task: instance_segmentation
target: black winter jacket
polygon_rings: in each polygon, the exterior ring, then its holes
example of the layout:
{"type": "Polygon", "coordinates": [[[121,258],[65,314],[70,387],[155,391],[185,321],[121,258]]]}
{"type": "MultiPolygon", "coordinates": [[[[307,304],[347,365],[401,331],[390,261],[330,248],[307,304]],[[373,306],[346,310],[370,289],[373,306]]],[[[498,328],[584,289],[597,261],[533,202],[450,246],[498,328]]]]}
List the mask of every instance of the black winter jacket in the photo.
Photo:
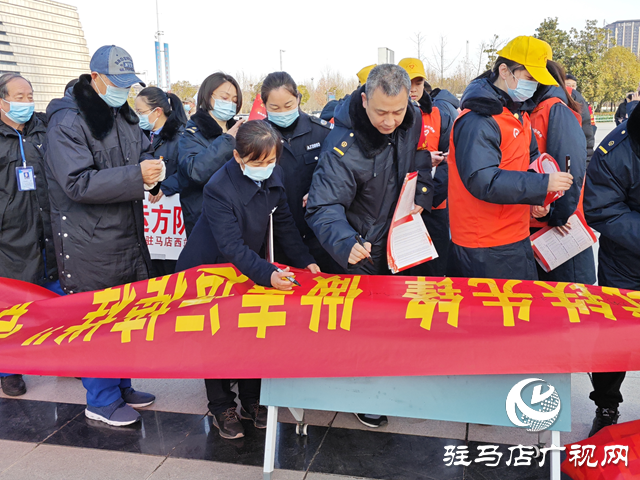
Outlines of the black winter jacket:
{"type": "MultiPolygon", "coordinates": [[[[180,198],[187,235],[191,233],[202,211],[203,191],[204,187],[215,172],[219,170],[233,155],[233,151],[235,147],[235,138],[228,134],[224,134],[222,129],[209,113],[202,110],[197,110],[187,123],[186,129],[179,142],[179,184],[183,185],[180,198]]],[[[232,119],[227,122],[227,128],[231,128],[236,122],[232,119]]]]}
{"type": "Polygon", "coordinates": [[[636,109],[628,120],[620,125],[607,136],[596,150],[588,167],[584,201],[585,216],[590,226],[601,233],[599,253],[598,272],[599,285],[636,290],[640,290],[640,256],[637,249],[640,244],[640,109],[636,109]]]}
{"type": "Polygon", "coordinates": [[[417,146],[422,127],[421,117],[418,108],[410,103],[402,123],[392,135],[382,135],[371,123],[362,104],[361,94],[364,90],[364,85],[336,109],[336,126],[325,142],[334,137],[333,148],[324,152],[314,173],[310,190],[306,218],[309,225],[322,245],[342,268],[350,272],[362,272],[366,274],[379,274],[388,273],[386,255],[387,235],[403,181],[408,172],[419,171],[419,180],[415,203],[430,211],[432,199],[431,161],[427,151],[417,152],[417,146]],[[356,232],[372,245],[373,266],[365,261],[353,266],[348,264],[348,258],[355,241],[356,232]]]}
{"type": "Polygon", "coordinates": [[[144,236],[143,200],[144,190],[140,162],[152,158],[150,142],[138,125],[138,117],[126,103],[118,109],[110,108],[92,88],[90,75],[82,75],[74,86],[67,91],[64,98],[53,100],[47,108],[49,123],[47,131],[46,170],[51,204],[53,232],[62,289],[67,293],[73,293],[101,289],[147,278],[150,259],[144,236]]]}
{"type": "Polygon", "coordinates": [[[25,124],[21,133],[26,165],[34,168],[36,191],[19,191],[15,168],[23,166],[19,135],[13,128],[0,121],[0,276],[28,282],[40,285],[58,279],[51,225],[48,189],[44,171],[44,149],[46,125],[34,114],[31,119],[25,124]]]}

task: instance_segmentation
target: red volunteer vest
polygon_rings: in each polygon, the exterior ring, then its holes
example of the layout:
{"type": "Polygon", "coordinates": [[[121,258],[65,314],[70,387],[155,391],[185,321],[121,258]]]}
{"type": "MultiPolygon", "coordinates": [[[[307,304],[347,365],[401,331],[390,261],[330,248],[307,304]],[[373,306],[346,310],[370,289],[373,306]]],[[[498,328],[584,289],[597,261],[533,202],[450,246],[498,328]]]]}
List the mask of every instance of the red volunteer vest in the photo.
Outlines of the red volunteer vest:
{"type": "MultiPolygon", "coordinates": [[[[422,112],[422,131],[418,146],[418,150],[438,151],[441,132],[441,115],[437,107],[433,107],[430,114],[422,112]]],[[[432,208],[432,210],[438,210],[446,208],[447,202],[446,200],[439,205],[432,208]]]]}
{"type": "MultiPolygon", "coordinates": [[[[501,246],[521,241],[530,236],[529,227],[530,205],[510,205],[494,204],[477,199],[466,189],[457,170],[456,151],[452,129],[450,146],[449,165],[449,187],[448,196],[451,201],[449,205],[450,213],[450,225],[452,240],[457,245],[468,248],[483,248],[501,246]]],[[[523,123],[505,107],[502,113],[492,117],[498,124],[501,134],[501,161],[499,168],[512,171],[527,171],[530,161],[531,128],[528,113],[522,114],[523,123]]],[[[470,111],[465,109],[458,118],[456,122],[470,111]]],[[[466,162],[474,159],[465,159],[466,162]]]]}
{"type": "MultiPolygon", "coordinates": [[[[540,103],[533,111],[531,115],[531,127],[537,141],[540,153],[547,153],[547,144],[549,119],[551,108],[559,102],[569,108],[563,101],[558,98],[550,98],[540,103]]],[[[541,228],[547,226],[547,222],[541,222],[532,217],[529,224],[533,228],[541,228]]],[[[583,207],[584,185],[583,185],[577,210],[584,214],[583,207]]],[[[580,114],[570,109],[578,121],[582,127],[582,118],[580,114]]]]}

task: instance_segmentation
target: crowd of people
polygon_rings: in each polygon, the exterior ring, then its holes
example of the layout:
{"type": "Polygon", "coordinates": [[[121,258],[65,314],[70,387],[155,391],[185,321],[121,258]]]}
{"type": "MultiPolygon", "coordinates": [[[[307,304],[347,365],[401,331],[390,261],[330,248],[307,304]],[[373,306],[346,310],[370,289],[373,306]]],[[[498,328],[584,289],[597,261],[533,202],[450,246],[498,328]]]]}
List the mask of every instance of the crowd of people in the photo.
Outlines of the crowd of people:
{"type": "MultiPolygon", "coordinates": [[[[102,289],[172,273],[205,264],[231,263],[258,285],[290,291],[295,274],[266,260],[266,242],[273,224],[274,261],[316,273],[390,275],[386,257],[388,233],[402,184],[408,173],[419,172],[413,214],[421,214],[440,257],[402,272],[407,275],[476,277],[574,282],[640,290],[640,254],[634,249],[640,240],[640,172],[635,166],[640,157],[640,112],[637,94],[626,105],[624,121],[596,148],[588,104],[577,90],[577,80],[552,59],[551,47],[540,39],[524,36],[515,38],[500,51],[493,67],[470,83],[461,98],[429,85],[422,61],[407,57],[397,64],[370,65],[357,72],[361,86],[341,100],[328,103],[319,119],[302,111],[297,84],[287,72],[274,72],[265,77],[260,92],[268,118],[246,122],[238,117],[244,99],[237,80],[219,71],[203,80],[195,101],[150,86],[141,90],[132,106],[127,102],[131,86],[140,83],[128,52],[114,45],[101,47],[91,58],[90,72],[69,83],[62,98],[51,101],[45,115],[34,113],[33,90],[28,78],[12,73],[0,76],[0,275],[40,285],[64,295],[102,289]],[[601,234],[597,276],[591,247],[549,273],[536,264],[529,236],[546,225],[565,233],[571,229],[569,218],[577,211],[583,213],[591,226],[601,234]],[[143,198],[153,203],[179,193],[188,241],[177,261],[151,261],[144,235],[143,198]],[[558,162],[560,171],[548,174],[535,173],[529,165],[544,152],[558,162]],[[548,192],[565,192],[554,204],[543,207],[548,192]]],[[[257,428],[266,428],[266,408],[259,403],[260,379],[238,380],[240,414],[230,379],[206,379],[206,389],[212,421],[224,438],[239,438],[245,434],[240,418],[250,419],[257,428]]],[[[136,410],[154,403],[154,395],[133,389],[130,379],[82,378],[87,394],[86,417],[116,426],[130,425],[141,418],[136,410]]],[[[591,434],[617,421],[624,372],[593,374],[596,413],[591,434]]],[[[5,395],[20,396],[27,390],[20,373],[0,374],[5,395]]],[[[387,424],[387,417],[357,413],[358,420],[372,428],[387,424]]]]}

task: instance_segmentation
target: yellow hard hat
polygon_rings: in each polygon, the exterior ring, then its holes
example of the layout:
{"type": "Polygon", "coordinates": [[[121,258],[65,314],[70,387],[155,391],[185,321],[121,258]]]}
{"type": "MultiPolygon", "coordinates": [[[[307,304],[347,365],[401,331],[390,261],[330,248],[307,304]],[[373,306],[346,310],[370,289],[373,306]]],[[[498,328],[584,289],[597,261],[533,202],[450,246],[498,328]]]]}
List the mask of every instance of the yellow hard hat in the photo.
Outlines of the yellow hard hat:
{"type": "Polygon", "coordinates": [[[376,67],[377,65],[378,64],[375,64],[364,67],[356,74],[360,83],[360,84],[364,85],[366,83],[368,76],[372,69],[376,67]]]}
{"type": "Polygon", "coordinates": [[[420,77],[426,79],[427,78],[423,63],[422,61],[416,58],[404,58],[397,64],[401,67],[407,71],[411,80],[420,77]]]}
{"type": "Polygon", "coordinates": [[[552,60],[552,50],[548,43],[542,40],[529,36],[519,36],[510,41],[506,46],[497,53],[499,56],[523,65],[535,80],[541,84],[546,85],[558,85],[558,84],[546,67],[547,60],[552,60]]]}

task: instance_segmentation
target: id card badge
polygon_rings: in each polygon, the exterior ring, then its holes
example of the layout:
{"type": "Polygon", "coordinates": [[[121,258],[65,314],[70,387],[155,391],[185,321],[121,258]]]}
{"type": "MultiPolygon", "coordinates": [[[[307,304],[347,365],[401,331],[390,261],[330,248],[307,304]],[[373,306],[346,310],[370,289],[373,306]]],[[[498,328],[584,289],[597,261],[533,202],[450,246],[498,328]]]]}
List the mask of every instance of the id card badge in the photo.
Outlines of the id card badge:
{"type": "Polygon", "coordinates": [[[31,191],[36,189],[34,171],[33,167],[29,166],[23,166],[21,167],[16,167],[16,173],[19,191],[31,191]]]}

